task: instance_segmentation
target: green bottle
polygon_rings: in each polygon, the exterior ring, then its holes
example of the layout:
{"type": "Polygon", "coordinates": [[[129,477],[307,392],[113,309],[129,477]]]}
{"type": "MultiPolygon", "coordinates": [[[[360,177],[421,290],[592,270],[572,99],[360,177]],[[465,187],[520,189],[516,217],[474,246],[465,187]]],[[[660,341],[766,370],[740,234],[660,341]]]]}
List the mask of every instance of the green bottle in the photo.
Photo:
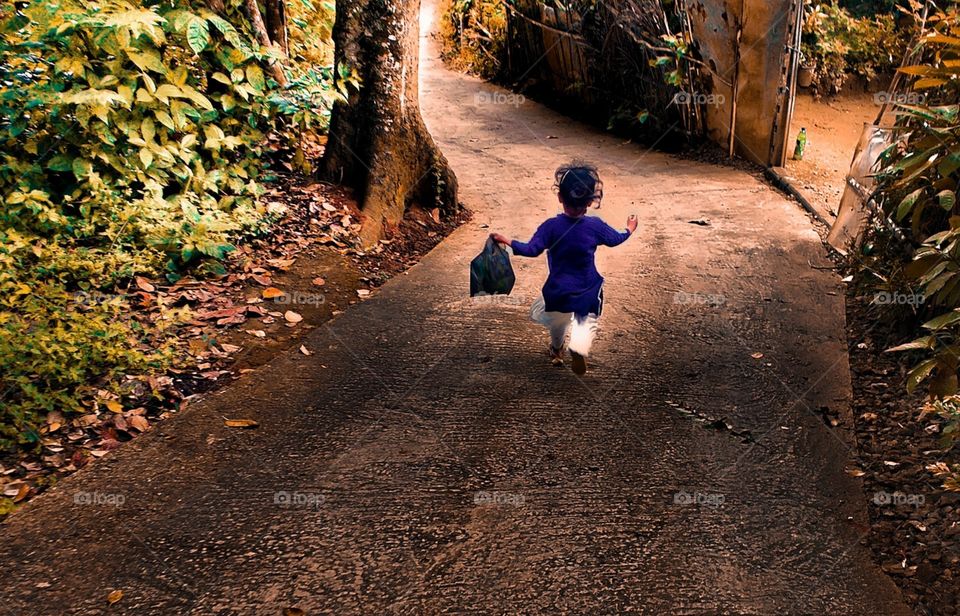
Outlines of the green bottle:
{"type": "Polygon", "coordinates": [[[805,127],[803,127],[797,137],[796,142],[793,158],[796,160],[802,160],[804,155],[805,150],[807,141],[807,136],[805,127]]]}

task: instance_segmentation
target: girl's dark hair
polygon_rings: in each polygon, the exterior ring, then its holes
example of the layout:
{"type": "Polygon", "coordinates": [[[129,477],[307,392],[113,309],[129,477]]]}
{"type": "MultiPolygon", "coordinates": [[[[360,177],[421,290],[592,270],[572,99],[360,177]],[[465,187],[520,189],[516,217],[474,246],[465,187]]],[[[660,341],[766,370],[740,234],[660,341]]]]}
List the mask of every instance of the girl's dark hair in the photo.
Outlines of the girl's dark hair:
{"type": "Polygon", "coordinates": [[[600,178],[596,167],[590,164],[577,161],[560,167],[555,172],[555,182],[554,187],[557,191],[565,206],[579,210],[585,210],[595,203],[598,208],[603,197],[603,184],[600,178]]]}

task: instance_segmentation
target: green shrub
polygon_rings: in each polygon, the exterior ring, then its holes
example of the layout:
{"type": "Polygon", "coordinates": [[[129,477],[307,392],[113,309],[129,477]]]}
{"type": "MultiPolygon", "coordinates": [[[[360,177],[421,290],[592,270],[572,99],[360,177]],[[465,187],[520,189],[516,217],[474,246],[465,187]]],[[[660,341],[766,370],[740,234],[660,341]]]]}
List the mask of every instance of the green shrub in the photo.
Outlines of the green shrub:
{"type": "MultiPolygon", "coordinates": [[[[876,198],[883,209],[884,219],[892,219],[899,228],[894,233],[883,220],[876,219],[865,243],[859,279],[864,284],[899,290],[921,298],[915,314],[891,313],[892,307],[886,307],[880,316],[893,316],[907,326],[919,327],[921,335],[912,341],[889,350],[912,353],[917,362],[906,377],[909,392],[926,382],[932,399],[945,398],[949,401],[937,406],[936,412],[947,419],[951,446],[956,432],[956,408],[960,354],[960,213],[957,206],[957,192],[960,185],[960,13],[956,6],[947,11],[934,14],[930,19],[931,32],[921,41],[922,63],[900,69],[912,79],[914,105],[898,105],[897,141],[883,153],[878,164],[876,198]]],[[[950,469],[942,465],[935,472],[950,486],[960,489],[960,468],[950,469]]]]}
{"type": "Polygon", "coordinates": [[[818,92],[825,94],[836,94],[840,92],[849,75],[856,75],[868,81],[876,77],[880,73],[891,72],[898,67],[911,32],[898,32],[893,14],[881,14],[871,17],[855,17],[831,0],[809,4],[806,8],[801,46],[804,62],[814,66],[814,84],[818,92]]]}
{"type": "Polygon", "coordinates": [[[487,79],[493,79],[499,76],[506,51],[506,10],[503,2],[494,0],[451,0],[442,12],[440,31],[444,46],[444,58],[454,66],[467,70],[487,79]]]}
{"type": "Polygon", "coordinates": [[[136,320],[117,286],[138,273],[153,275],[164,272],[172,279],[198,265],[216,273],[239,237],[264,231],[277,215],[257,200],[275,152],[267,147],[271,135],[284,148],[297,150],[305,131],[325,131],[336,92],[331,90],[329,34],[333,15],[331,2],[317,8],[307,0],[291,2],[291,57],[285,61],[290,83],[283,89],[265,75],[264,66],[276,59],[256,44],[234,1],[222,16],[209,11],[202,2],[187,0],[34,0],[0,8],[0,336],[0,447],[35,440],[35,425],[48,410],[79,410],[90,398],[93,385],[106,387],[121,374],[158,371],[172,359],[165,330],[136,320]],[[77,301],[78,293],[113,298],[109,301],[77,301]]]}

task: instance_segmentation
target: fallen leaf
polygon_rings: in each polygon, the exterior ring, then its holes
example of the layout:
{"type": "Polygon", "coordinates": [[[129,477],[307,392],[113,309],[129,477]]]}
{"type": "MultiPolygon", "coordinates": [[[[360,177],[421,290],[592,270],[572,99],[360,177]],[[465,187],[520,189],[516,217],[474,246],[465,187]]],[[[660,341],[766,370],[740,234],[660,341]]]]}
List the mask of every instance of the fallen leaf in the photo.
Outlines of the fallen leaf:
{"type": "Polygon", "coordinates": [[[440,212],[439,208],[434,208],[431,212],[431,217],[435,223],[439,224],[441,221],[440,216],[440,212]]]}
{"type": "Polygon", "coordinates": [[[136,284],[139,289],[148,293],[152,293],[156,290],[154,285],[150,283],[147,279],[137,276],[135,279],[136,284]]]}
{"type": "Polygon", "coordinates": [[[220,346],[221,350],[227,353],[233,353],[241,350],[242,347],[235,345],[227,343],[221,343],[220,346]]]}
{"type": "Polygon", "coordinates": [[[358,289],[356,292],[359,297],[365,297],[370,295],[370,291],[367,289],[358,289]]]}
{"type": "Polygon", "coordinates": [[[118,602],[122,599],[123,595],[122,590],[112,590],[107,596],[107,600],[108,604],[112,605],[118,602]]]}
{"type": "Polygon", "coordinates": [[[17,494],[13,498],[13,502],[17,503],[25,499],[29,494],[31,489],[28,484],[24,483],[19,488],[17,494]]]}
{"type": "Polygon", "coordinates": [[[266,333],[262,330],[246,330],[247,332],[248,333],[256,337],[260,338],[264,338],[266,337],[266,333]]]}
{"type": "Polygon", "coordinates": [[[270,259],[266,262],[271,266],[278,269],[285,270],[289,268],[296,260],[292,258],[287,259],[279,258],[274,259],[270,259]]]}
{"type": "Polygon", "coordinates": [[[15,481],[5,485],[2,492],[3,496],[13,497],[20,493],[21,489],[25,486],[29,488],[26,483],[19,481],[15,481]]]}
{"type": "Polygon", "coordinates": [[[127,419],[129,426],[135,429],[140,432],[143,432],[149,429],[149,423],[147,419],[140,415],[133,415],[127,419]]]}
{"type": "Polygon", "coordinates": [[[847,474],[853,477],[860,477],[866,475],[866,472],[860,469],[856,468],[846,469],[847,474]]]}
{"type": "Polygon", "coordinates": [[[250,429],[259,427],[259,423],[253,420],[249,419],[226,419],[224,423],[225,427],[244,428],[250,429]]]}
{"type": "Polygon", "coordinates": [[[51,587],[51,583],[47,582],[39,582],[34,586],[39,589],[43,589],[51,587]]]}
{"type": "Polygon", "coordinates": [[[751,354],[751,357],[755,359],[759,359],[764,357],[763,353],[758,352],[751,354]]]}
{"type": "Polygon", "coordinates": [[[286,321],[293,323],[297,323],[303,320],[303,318],[300,314],[293,311],[288,310],[283,315],[286,321]]]}
{"type": "Polygon", "coordinates": [[[314,353],[305,347],[307,346],[301,345],[299,349],[299,351],[303,354],[307,356],[309,356],[313,354],[314,353]]]}
{"type": "Polygon", "coordinates": [[[289,607],[284,609],[283,616],[306,616],[306,612],[303,609],[294,607],[289,607]]]}
{"type": "Polygon", "coordinates": [[[77,427],[87,427],[92,425],[98,423],[98,416],[92,413],[90,414],[83,415],[73,420],[73,425],[77,427]]]}
{"type": "Polygon", "coordinates": [[[286,294],[281,290],[275,287],[269,287],[261,292],[264,299],[272,299],[282,297],[286,294]]]}
{"type": "Polygon", "coordinates": [[[104,403],[107,409],[114,413],[123,413],[123,406],[118,401],[114,400],[108,400],[104,403]]]}
{"type": "Polygon", "coordinates": [[[324,286],[325,284],[325,279],[321,277],[317,277],[312,280],[312,284],[316,286],[324,286]]]}

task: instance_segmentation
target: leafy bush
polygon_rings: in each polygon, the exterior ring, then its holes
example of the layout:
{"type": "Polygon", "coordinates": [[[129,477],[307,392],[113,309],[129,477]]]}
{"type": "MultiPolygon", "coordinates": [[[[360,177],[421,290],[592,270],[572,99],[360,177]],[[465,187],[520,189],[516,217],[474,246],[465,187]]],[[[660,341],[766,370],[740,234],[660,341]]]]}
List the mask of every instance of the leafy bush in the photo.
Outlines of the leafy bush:
{"type": "Polygon", "coordinates": [[[818,92],[826,94],[836,94],[840,92],[849,75],[857,75],[868,81],[882,73],[892,71],[898,66],[907,43],[906,39],[911,33],[897,31],[894,14],[882,14],[871,17],[854,17],[846,10],[830,0],[811,4],[806,7],[801,48],[805,62],[814,66],[814,84],[818,92]]]}
{"type": "Polygon", "coordinates": [[[444,44],[444,58],[456,67],[468,70],[487,79],[496,78],[499,74],[505,53],[506,21],[505,6],[503,2],[494,0],[451,0],[442,12],[443,16],[440,29],[440,33],[444,44]]]}
{"type": "Polygon", "coordinates": [[[279,136],[287,146],[296,147],[304,130],[324,130],[335,94],[330,88],[330,69],[312,64],[327,60],[332,4],[318,9],[305,0],[292,7],[290,82],[284,89],[265,76],[263,66],[278,59],[255,43],[236,7],[230,4],[222,16],[191,0],[34,0],[0,8],[0,363],[0,447],[27,440],[40,412],[79,409],[88,395],[86,388],[125,372],[159,370],[171,359],[164,349],[163,331],[130,318],[126,300],[76,302],[77,292],[108,292],[137,273],[154,274],[163,269],[171,279],[198,263],[214,273],[241,235],[263,231],[275,214],[258,202],[261,178],[269,172],[268,135],[279,136]]]}
{"type": "MultiPolygon", "coordinates": [[[[898,105],[898,140],[883,153],[878,164],[876,197],[886,215],[901,227],[894,233],[877,219],[867,239],[860,277],[865,283],[903,290],[923,299],[916,314],[907,324],[920,322],[923,336],[890,350],[915,353],[919,361],[908,374],[907,387],[911,391],[926,381],[932,398],[953,397],[958,391],[958,366],[960,359],[960,216],[957,207],[957,192],[960,181],[960,62],[960,13],[955,6],[948,11],[935,14],[930,21],[932,30],[921,42],[923,63],[900,69],[912,78],[918,105],[898,105]]],[[[955,410],[956,397],[949,405],[955,410]]]]}

